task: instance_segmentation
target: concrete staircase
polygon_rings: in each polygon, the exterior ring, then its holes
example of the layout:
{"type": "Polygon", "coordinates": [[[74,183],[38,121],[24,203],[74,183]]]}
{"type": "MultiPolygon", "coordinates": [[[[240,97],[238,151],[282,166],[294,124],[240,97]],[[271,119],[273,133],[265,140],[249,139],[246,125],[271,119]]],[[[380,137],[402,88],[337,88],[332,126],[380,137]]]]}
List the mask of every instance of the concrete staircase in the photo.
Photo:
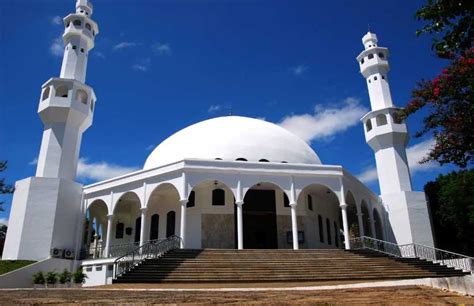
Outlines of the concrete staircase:
{"type": "Polygon", "coordinates": [[[159,259],[145,260],[130,271],[116,278],[113,283],[200,283],[283,282],[317,282],[379,280],[390,280],[435,277],[462,276],[468,274],[464,272],[415,258],[396,258],[366,250],[348,251],[337,249],[323,250],[319,249],[299,250],[253,250],[207,249],[200,250],[190,249],[177,249],[168,253],[159,259]]]}

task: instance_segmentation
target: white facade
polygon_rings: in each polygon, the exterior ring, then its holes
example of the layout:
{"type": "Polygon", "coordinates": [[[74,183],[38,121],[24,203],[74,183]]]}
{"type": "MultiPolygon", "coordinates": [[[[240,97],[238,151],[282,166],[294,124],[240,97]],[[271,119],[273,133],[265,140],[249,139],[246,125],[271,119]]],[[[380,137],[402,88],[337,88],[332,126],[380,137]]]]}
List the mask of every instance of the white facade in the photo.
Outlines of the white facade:
{"type": "MultiPolygon", "coordinates": [[[[182,248],[350,248],[350,237],[366,235],[399,243],[421,242],[432,246],[431,230],[424,194],[412,191],[405,149],[407,138],[406,125],[394,119],[395,108],[391,99],[387,78],[388,67],[388,49],[377,47],[376,35],[369,33],[362,39],[366,48],[358,57],[362,73],[368,80],[372,111],[363,118],[367,142],[375,152],[382,197],[377,195],[339,165],[324,165],[314,151],[305,142],[279,126],[257,119],[233,116],[210,119],[183,129],[162,142],[148,157],[143,170],[85,186],[74,182],[82,135],[91,124],[96,100],[93,89],[84,84],[88,53],[93,48],[98,26],[91,18],[93,6],[86,0],[77,0],[76,13],[65,17],[65,52],[60,78],[54,78],[44,83],[38,112],[45,125],[36,176],[17,182],[3,259],[43,259],[48,257],[52,248],[73,250],[79,260],[83,254],[96,258],[121,256],[127,247],[176,234],[182,238],[182,248]]],[[[108,259],[103,262],[87,260],[82,264],[94,271],[94,283],[111,277],[108,259]]]]}

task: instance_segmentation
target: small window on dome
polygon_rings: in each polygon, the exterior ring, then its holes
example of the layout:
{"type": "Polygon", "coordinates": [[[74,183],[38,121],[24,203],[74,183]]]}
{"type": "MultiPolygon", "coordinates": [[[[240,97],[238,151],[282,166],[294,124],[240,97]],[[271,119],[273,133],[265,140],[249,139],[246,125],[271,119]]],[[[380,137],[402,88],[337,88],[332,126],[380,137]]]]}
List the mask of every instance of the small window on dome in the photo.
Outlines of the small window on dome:
{"type": "Polygon", "coordinates": [[[289,163],[286,161],[281,161],[281,163],[289,163]]]}
{"type": "Polygon", "coordinates": [[[222,160],[222,158],[215,158],[215,160],[222,160]]]}
{"type": "Polygon", "coordinates": [[[243,158],[237,158],[236,161],[247,161],[247,159],[243,158]]]}
{"type": "Polygon", "coordinates": [[[260,159],[259,162],[269,162],[269,160],[265,159],[260,159]]]}

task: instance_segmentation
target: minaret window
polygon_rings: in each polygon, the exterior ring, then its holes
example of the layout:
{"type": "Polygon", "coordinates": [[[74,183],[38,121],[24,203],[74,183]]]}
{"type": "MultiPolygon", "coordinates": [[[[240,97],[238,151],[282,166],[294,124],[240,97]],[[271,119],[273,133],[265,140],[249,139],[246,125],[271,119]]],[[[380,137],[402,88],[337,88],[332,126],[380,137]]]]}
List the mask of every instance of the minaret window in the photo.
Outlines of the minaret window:
{"type": "Polygon", "coordinates": [[[381,114],[376,116],[376,120],[377,126],[382,126],[387,124],[388,122],[387,123],[387,118],[385,114],[381,114]]]}
{"type": "Polygon", "coordinates": [[[88,23],[86,23],[86,26],[85,26],[87,30],[91,31],[91,25],[88,23]]]}
{"type": "Polygon", "coordinates": [[[87,93],[83,90],[79,89],[76,93],[76,100],[84,104],[87,104],[88,97],[87,93]]]}
{"type": "Polygon", "coordinates": [[[43,92],[42,98],[42,102],[43,101],[49,97],[50,93],[50,87],[46,87],[43,92]]]}
{"type": "Polygon", "coordinates": [[[374,57],[374,55],[373,54],[369,54],[368,57],[368,59],[373,59],[374,57]]]}
{"type": "Polygon", "coordinates": [[[381,52],[379,54],[378,52],[378,56],[381,58],[384,58],[384,54],[381,52]]]}
{"type": "Polygon", "coordinates": [[[375,81],[378,79],[376,75],[374,78],[374,82],[375,81]]]}
{"type": "Polygon", "coordinates": [[[84,48],[82,48],[80,49],[81,53],[84,53],[84,48]]]}
{"type": "Polygon", "coordinates": [[[63,85],[64,86],[60,86],[56,88],[56,97],[68,97],[68,89],[69,91],[68,87],[63,85]]]}
{"type": "Polygon", "coordinates": [[[73,45],[72,48],[73,50],[77,49],[77,46],[73,45]]]}
{"type": "Polygon", "coordinates": [[[236,161],[247,161],[247,159],[243,158],[237,158],[236,161]]]}
{"type": "Polygon", "coordinates": [[[370,119],[368,119],[365,124],[366,128],[366,130],[368,133],[371,129],[372,131],[372,124],[370,119]]]}
{"type": "Polygon", "coordinates": [[[90,107],[91,111],[94,111],[95,102],[96,101],[92,100],[91,101],[90,107]]]}
{"type": "Polygon", "coordinates": [[[81,26],[82,24],[81,20],[74,20],[73,23],[74,26],[81,26]]]}
{"type": "Polygon", "coordinates": [[[260,159],[259,162],[269,162],[269,160],[265,159],[260,159]]]}
{"type": "Polygon", "coordinates": [[[361,64],[364,64],[364,58],[361,59],[361,64]]]}
{"type": "Polygon", "coordinates": [[[382,76],[382,79],[386,79],[385,78],[382,74],[381,78],[382,76]]]}

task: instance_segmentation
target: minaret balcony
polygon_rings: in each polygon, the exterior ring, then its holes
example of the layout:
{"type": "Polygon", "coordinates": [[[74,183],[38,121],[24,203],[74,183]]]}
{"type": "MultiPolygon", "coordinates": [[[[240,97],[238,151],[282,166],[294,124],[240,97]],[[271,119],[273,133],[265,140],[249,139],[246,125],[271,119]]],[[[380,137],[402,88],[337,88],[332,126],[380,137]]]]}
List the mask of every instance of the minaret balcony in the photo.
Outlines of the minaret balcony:
{"type": "Polygon", "coordinates": [[[408,140],[408,132],[407,127],[404,121],[399,119],[397,114],[400,109],[396,108],[387,108],[378,110],[367,113],[361,120],[363,122],[366,142],[376,151],[384,148],[393,146],[395,144],[401,144],[406,145],[408,140]]]}
{"type": "Polygon", "coordinates": [[[41,118],[44,123],[61,123],[70,120],[76,120],[78,125],[87,127],[91,125],[95,105],[96,97],[92,88],[76,80],[72,79],[52,78],[42,85],[42,92],[39,105],[38,112],[41,118]]]}
{"type": "Polygon", "coordinates": [[[380,72],[382,70],[387,73],[390,69],[388,59],[389,53],[387,48],[377,47],[372,47],[374,48],[367,49],[361,52],[357,58],[360,67],[360,71],[366,78],[372,74],[380,72]]]}
{"type": "Polygon", "coordinates": [[[98,25],[94,21],[88,17],[80,14],[70,14],[64,18],[64,22],[65,30],[63,35],[63,39],[67,40],[70,36],[81,35],[89,38],[89,49],[93,49],[94,40],[95,36],[99,33],[98,25]]]}

